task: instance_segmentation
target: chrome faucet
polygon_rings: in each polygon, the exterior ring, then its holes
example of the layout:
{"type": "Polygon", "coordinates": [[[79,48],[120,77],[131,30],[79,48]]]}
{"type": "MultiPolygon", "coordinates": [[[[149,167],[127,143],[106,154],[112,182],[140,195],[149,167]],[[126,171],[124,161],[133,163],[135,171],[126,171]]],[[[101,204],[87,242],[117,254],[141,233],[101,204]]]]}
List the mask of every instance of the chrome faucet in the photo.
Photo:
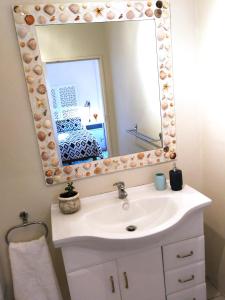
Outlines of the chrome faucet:
{"type": "Polygon", "coordinates": [[[119,195],[119,199],[126,199],[128,195],[126,191],[125,190],[125,183],[121,181],[120,182],[116,182],[116,183],[112,185],[115,186],[118,188],[119,195]]]}

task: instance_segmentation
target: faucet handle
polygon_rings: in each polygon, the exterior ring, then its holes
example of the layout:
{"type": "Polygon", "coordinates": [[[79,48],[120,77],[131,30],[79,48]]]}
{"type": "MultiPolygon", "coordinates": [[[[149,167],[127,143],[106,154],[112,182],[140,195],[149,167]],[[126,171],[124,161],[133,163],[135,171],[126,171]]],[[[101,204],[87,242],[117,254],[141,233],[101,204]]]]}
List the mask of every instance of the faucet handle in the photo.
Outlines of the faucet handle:
{"type": "Polygon", "coordinates": [[[122,181],[121,181],[114,183],[113,186],[117,186],[119,188],[125,188],[125,183],[122,181]]]}

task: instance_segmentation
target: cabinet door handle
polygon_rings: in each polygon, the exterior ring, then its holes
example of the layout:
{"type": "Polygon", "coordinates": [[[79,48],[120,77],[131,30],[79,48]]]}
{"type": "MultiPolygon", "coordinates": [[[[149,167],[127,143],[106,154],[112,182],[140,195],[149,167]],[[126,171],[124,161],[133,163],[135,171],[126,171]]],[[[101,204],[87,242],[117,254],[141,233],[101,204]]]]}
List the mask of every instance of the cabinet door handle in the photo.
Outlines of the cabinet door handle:
{"type": "Polygon", "coordinates": [[[114,280],[113,276],[110,276],[111,287],[112,289],[111,288],[112,293],[115,293],[115,287],[114,280]]]}
{"type": "Polygon", "coordinates": [[[179,283],[184,283],[194,280],[195,276],[193,274],[191,277],[185,280],[179,279],[178,280],[179,283]]]}
{"type": "Polygon", "coordinates": [[[123,272],[124,277],[125,281],[125,288],[128,289],[129,289],[129,285],[128,280],[127,272],[123,272]]]}
{"type": "Polygon", "coordinates": [[[194,252],[192,250],[189,254],[183,255],[178,254],[177,257],[178,258],[182,258],[180,259],[186,258],[192,256],[193,256],[194,252]]]}

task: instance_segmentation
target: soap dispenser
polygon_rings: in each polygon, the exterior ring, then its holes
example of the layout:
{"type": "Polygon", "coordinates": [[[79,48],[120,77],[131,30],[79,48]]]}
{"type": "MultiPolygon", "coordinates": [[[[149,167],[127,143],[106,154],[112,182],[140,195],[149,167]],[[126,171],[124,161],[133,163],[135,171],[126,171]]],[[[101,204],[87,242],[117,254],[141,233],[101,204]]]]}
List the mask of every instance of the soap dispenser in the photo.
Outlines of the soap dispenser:
{"type": "Polygon", "coordinates": [[[182,171],[178,169],[177,168],[175,162],[174,165],[173,169],[169,171],[170,185],[172,190],[174,191],[178,191],[182,190],[183,184],[182,171]]]}

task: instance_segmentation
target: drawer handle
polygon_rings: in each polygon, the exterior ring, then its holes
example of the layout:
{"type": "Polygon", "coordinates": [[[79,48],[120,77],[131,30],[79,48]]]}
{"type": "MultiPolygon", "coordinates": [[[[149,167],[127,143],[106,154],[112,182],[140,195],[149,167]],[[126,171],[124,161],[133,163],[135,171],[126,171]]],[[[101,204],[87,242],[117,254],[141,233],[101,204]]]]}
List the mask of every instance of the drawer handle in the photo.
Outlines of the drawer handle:
{"type": "Polygon", "coordinates": [[[110,276],[110,280],[112,289],[112,293],[115,293],[115,286],[113,276],[110,276]]]}
{"type": "Polygon", "coordinates": [[[192,256],[193,256],[194,252],[192,250],[189,254],[183,255],[178,254],[177,257],[178,258],[182,258],[180,259],[186,258],[192,256]]]}
{"type": "Polygon", "coordinates": [[[184,280],[180,279],[177,281],[180,283],[184,283],[189,282],[193,280],[194,280],[195,276],[193,275],[188,279],[184,280]]]}
{"type": "Polygon", "coordinates": [[[124,275],[125,283],[125,288],[128,289],[129,289],[129,285],[128,280],[127,272],[124,272],[123,275],[124,275]]]}

